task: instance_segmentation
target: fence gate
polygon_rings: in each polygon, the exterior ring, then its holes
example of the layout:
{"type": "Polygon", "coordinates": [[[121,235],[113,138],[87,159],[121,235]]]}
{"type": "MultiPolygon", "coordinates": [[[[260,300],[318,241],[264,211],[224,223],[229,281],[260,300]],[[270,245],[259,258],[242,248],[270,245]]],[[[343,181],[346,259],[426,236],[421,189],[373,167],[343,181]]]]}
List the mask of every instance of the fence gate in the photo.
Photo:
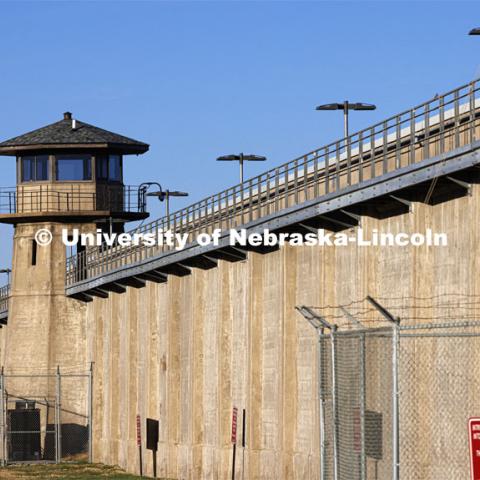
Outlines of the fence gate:
{"type": "Polygon", "coordinates": [[[407,326],[402,327],[400,339],[399,368],[400,430],[399,434],[401,479],[454,480],[470,479],[469,443],[467,429],[468,419],[473,416],[480,417],[480,323],[473,321],[468,322],[407,326]]]}
{"type": "Polygon", "coordinates": [[[77,461],[91,461],[91,427],[92,372],[75,374],[65,373],[59,368],[56,373],[36,374],[0,373],[0,458],[3,465],[11,463],[22,463],[77,461]]]}
{"type": "Polygon", "coordinates": [[[470,469],[467,424],[469,417],[480,416],[480,322],[395,326],[366,329],[350,329],[343,331],[333,328],[319,335],[319,391],[321,467],[321,480],[462,480],[470,478],[470,469]]]}
{"type": "Polygon", "coordinates": [[[391,478],[393,457],[392,427],[393,425],[392,328],[363,331],[338,332],[322,336],[320,340],[322,356],[320,365],[323,381],[321,390],[323,410],[323,447],[324,455],[322,480],[364,480],[368,478],[383,479],[391,478]]]}

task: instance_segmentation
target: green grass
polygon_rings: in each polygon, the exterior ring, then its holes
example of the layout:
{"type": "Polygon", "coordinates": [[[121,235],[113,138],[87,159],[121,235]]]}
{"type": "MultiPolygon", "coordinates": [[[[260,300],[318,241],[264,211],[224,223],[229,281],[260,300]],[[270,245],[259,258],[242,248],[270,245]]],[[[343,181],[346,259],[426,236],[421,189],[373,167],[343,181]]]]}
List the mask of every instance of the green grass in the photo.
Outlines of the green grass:
{"type": "Polygon", "coordinates": [[[68,464],[26,465],[16,465],[0,468],[0,479],[17,480],[43,479],[94,480],[105,478],[127,480],[134,480],[142,477],[125,473],[124,471],[117,467],[108,466],[97,464],[79,463],[81,464],[68,464]]]}

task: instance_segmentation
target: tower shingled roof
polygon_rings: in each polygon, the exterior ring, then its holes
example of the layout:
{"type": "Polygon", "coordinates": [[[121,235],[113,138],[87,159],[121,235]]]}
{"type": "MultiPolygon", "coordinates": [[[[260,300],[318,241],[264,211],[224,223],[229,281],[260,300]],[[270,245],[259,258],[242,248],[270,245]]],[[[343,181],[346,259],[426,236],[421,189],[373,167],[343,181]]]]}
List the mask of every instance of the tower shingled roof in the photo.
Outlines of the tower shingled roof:
{"type": "Polygon", "coordinates": [[[147,144],[77,120],[73,120],[70,112],[65,112],[62,120],[10,139],[0,143],[0,155],[11,155],[19,151],[32,150],[36,148],[42,148],[81,147],[111,148],[124,153],[144,153],[149,149],[149,145],[147,144]]]}

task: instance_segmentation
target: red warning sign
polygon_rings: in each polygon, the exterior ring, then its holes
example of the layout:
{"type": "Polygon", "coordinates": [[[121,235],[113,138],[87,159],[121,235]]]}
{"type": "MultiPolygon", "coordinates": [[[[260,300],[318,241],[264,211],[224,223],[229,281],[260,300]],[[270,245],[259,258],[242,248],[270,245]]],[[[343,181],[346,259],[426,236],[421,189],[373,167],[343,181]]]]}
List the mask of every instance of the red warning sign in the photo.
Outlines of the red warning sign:
{"type": "Polygon", "coordinates": [[[237,407],[233,407],[232,418],[232,425],[231,442],[236,445],[237,437],[237,425],[238,409],[237,407]]]}
{"type": "Polygon", "coordinates": [[[137,441],[137,446],[140,447],[141,445],[141,422],[140,415],[137,415],[136,420],[137,441]]]}
{"type": "Polygon", "coordinates": [[[480,416],[475,418],[470,418],[468,423],[469,427],[469,437],[470,453],[471,475],[471,480],[480,480],[480,416]]]}

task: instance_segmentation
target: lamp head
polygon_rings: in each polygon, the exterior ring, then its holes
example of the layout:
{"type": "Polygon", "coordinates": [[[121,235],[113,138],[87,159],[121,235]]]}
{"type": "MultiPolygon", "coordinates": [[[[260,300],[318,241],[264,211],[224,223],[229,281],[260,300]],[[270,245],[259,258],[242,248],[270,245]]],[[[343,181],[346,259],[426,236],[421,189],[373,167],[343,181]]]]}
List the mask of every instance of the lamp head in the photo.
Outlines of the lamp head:
{"type": "Polygon", "coordinates": [[[246,154],[240,153],[242,154],[233,154],[229,155],[221,156],[217,158],[217,161],[238,161],[242,160],[249,161],[265,161],[267,157],[256,155],[250,154],[246,154]]]}
{"type": "Polygon", "coordinates": [[[180,191],[174,191],[166,190],[166,195],[176,197],[185,197],[189,196],[189,193],[180,191]]]}
{"type": "Polygon", "coordinates": [[[345,110],[375,110],[376,106],[372,104],[358,102],[356,103],[351,103],[347,101],[341,103],[333,103],[321,105],[316,107],[316,110],[326,111],[329,110],[345,110]]]}
{"type": "Polygon", "coordinates": [[[372,104],[362,103],[356,103],[352,104],[349,104],[349,108],[353,109],[354,110],[375,110],[376,108],[376,106],[372,104]]]}
{"type": "Polygon", "coordinates": [[[331,104],[326,104],[317,106],[316,109],[316,110],[320,111],[333,110],[340,110],[344,108],[344,104],[342,103],[329,103],[331,104]]]}
{"type": "Polygon", "coordinates": [[[157,191],[148,193],[147,194],[146,196],[153,197],[158,197],[159,201],[164,201],[167,195],[165,191],[159,190],[161,191],[157,191]]]}

